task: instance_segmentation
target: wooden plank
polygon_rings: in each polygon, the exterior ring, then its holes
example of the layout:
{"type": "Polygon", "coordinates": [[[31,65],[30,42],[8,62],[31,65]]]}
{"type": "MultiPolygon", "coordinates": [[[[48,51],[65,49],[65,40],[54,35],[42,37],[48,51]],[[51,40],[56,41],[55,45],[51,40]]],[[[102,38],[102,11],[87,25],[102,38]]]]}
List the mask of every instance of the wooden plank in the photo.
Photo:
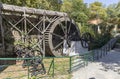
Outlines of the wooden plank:
{"type": "Polygon", "coordinates": [[[56,16],[54,15],[59,16],[67,16],[67,13],[60,12],[47,10],[39,9],[32,8],[24,7],[17,6],[13,5],[3,4],[1,2],[0,7],[2,10],[2,11],[15,12],[20,13],[24,13],[24,12],[28,14],[32,14],[41,15],[47,14],[45,15],[56,16]]]}

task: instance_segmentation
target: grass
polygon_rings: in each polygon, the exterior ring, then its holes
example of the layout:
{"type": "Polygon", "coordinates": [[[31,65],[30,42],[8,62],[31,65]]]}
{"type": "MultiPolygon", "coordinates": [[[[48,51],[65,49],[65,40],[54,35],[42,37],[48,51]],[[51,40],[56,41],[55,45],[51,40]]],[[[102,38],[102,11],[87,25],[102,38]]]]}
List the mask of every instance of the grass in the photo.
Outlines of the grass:
{"type": "MultiPolygon", "coordinates": [[[[1,79],[7,79],[5,78],[9,79],[7,78],[11,79],[9,78],[16,79],[27,79],[27,76],[24,75],[28,75],[27,68],[22,68],[22,61],[21,61],[19,62],[18,62],[15,64],[9,66],[2,71],[1,71],[0,75],[1,79]],[[9,72],[10,71],[12,72],[9,72]]],[[[71,79],[71,74],[68,73],[69,67],[69,58],[54,58],[54,75],[54,79],[71,79]]],[[[52,64],[49,74],[41,75],[36,76],[38,77],[33,77],[30,79],[39,79],[37,78],[44,79],[53,79],[53,74],[52,76],[53,72],[53,66],[52,64]]],[[[47,72],[48,72],[50,65],[53,59],[53,58],[46,58],[43,60],[44,64],[45,67],[47,72]]]]}

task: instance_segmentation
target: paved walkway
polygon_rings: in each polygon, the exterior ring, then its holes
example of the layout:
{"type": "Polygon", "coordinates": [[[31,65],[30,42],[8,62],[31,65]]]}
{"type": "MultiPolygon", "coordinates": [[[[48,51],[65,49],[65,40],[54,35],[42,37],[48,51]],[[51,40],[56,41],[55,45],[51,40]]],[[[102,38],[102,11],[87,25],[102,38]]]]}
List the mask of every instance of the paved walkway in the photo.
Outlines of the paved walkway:
{"type": "Polygon", "coordinates": [[[72,72],[73,76],[72,79],[120,79],[120,49],[113,49],[115,50],[111,50],[108,55],[107,55],[101,59],[95,62],[91,63],[88,63],[90,64],[86,67],[82,68],[77,71],[73,73],[72,72]]]}

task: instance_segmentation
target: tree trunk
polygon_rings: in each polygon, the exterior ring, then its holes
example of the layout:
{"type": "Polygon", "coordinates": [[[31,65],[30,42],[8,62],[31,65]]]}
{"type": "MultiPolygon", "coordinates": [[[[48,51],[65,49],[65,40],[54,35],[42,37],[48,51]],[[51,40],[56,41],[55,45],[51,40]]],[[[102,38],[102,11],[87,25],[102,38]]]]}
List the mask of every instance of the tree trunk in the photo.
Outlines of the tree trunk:
{"type": "Polygon", "coordinates": [[[115,34],[117,34],[118,24],[117,25],[116,23],[114,28],[115,34]]]}
{"type": "Polygon", "coordinates": [[[101,34],[101,30],[99,25],[98,24],[97,29],[98,34],[101,34]]]}

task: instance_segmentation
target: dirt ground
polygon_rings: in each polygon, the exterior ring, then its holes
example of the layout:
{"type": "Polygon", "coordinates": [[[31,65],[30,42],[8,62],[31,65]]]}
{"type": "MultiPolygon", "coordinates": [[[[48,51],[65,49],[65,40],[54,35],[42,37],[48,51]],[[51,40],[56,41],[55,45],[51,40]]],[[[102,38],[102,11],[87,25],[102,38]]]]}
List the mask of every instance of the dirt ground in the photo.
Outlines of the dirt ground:
{"type": "Polygon", "coordinates": [[[116,49],[112,50],[108,53],[109,54],[99,60],[92,63],[89,63],[89,65],[87,67],[79,69],[79,70],[73,73],[73,75],[72,79],[119,79],[120,77],[120,49],[116,49]]]}

